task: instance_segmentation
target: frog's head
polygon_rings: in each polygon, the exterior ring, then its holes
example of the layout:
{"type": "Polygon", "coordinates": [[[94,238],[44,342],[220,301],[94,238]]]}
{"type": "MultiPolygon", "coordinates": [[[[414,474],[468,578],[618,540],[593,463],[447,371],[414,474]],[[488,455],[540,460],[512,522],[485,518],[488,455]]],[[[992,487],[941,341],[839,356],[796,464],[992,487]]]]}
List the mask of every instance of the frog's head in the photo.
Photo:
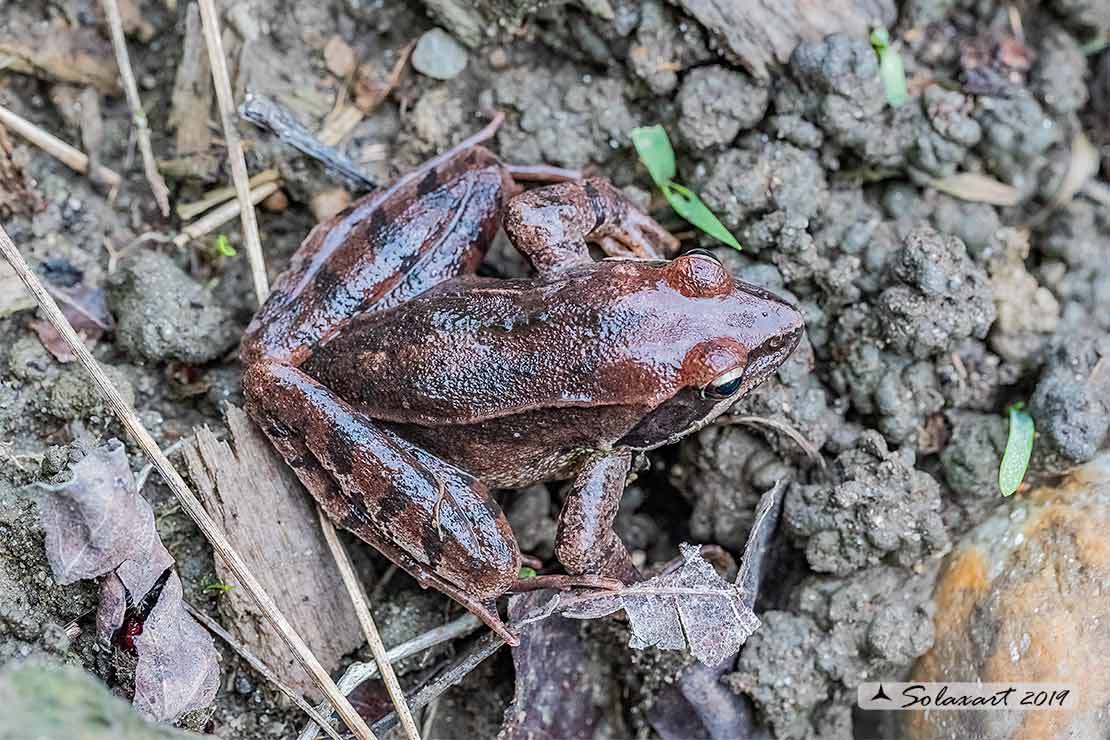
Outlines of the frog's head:
{"type": "Polygon", "coordinates": [[[765,289],[733,278],[711,253],[698,251],[681,256],[664,266],[665,279],[681,307],[672,322],[675,354],[670,360],[679,368],[672,378],[671,392],[617,443],[637,449],[649,449],[670,443],[706,425],[774,373],[797,347],[804,330],[803,317],[796,307],[765,289]]]}

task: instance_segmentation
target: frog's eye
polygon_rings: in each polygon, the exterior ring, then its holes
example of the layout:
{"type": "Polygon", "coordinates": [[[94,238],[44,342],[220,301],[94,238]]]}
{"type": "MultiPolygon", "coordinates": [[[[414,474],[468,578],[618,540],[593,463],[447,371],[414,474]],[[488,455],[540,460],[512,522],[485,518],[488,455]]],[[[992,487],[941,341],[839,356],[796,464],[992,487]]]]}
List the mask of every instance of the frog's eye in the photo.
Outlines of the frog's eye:
{"type": "Polygon", "coordinates": [[[714,379],[703,391],[704,395],[708,397],[720,399],[725,399],[730,397],[740,390],[743,382],[744,368],[737,368],[714,379]]]}

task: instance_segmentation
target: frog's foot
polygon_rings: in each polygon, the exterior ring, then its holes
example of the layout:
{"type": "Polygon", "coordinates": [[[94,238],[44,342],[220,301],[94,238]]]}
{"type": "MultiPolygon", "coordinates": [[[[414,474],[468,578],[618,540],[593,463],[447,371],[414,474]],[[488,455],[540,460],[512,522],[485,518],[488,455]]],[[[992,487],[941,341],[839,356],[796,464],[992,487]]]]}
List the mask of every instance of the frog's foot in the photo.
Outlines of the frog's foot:
{"type": "Polygon", "coordinates": [[[249,412],[329,517],[372,546],[427,587],[436,588],[467,608],[510,644],[519,642],[498,616],[495,599],[507,591],[519,574],[520,554],[508,522],[483,485],[473,477],[383,429],[294,366],[265,360],[248,365],[243,377],[249,412]]]}
{"type": "Polygon", "coordinates": [[[630,209],[623,219],[617,224],[599,229],[596,240],[601,249],[610,257],[630,257],[657,260],[672,256],[678,251],[679,240],[649,216],[635,209],[630,209]]]}
{"type": "Polygon", "coordinates": [[[596,243],[609,255],[653,259],[669,258],[678,251],[679,241],[650,217],[642,212],[619,190],[602,177],[585,180],[561,183],[528,191],[512,198],[506,208],[503,225],[507,235],[520,252],[526,256],[541,274],[592,262],[587,243],[596,243]]]}
{"type": "Polygon", "coordinates": [[[518,579],[510,586],[510,592],[517,593],[546,589],[565,590],[580,588],[608,590],[615,591],[623,588],[627,585],[620,580],[604,576],[594,575],[539,575],[528,578],[518,579]]]}

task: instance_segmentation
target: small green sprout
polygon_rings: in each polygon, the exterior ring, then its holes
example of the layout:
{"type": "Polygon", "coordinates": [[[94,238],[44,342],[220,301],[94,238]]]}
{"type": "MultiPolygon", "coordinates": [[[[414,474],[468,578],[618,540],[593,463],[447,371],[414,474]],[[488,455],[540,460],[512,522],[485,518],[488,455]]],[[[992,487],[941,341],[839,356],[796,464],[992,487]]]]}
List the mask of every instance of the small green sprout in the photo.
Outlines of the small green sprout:
{"type": "Polygon", "coordinates": [[[526,566],[522,566],[519,570],[518,574],[518,578],[522,580],[536,577],[537,573],[533,568],[526,566]]]}
{"type": "Polygon", "coordinates": [[[219,581],[214,581],[205,585],[202,590],[205,593],[227,593],[235,588],[234,584],[231,584],[219,581]]]}
{"type": "Polygon", "coordinates": [[[998,483],[1002,497],[1010,496],[1016,491],[1024,479],[1029,463],[1033,447],[1035,431],[1033,418],[1024,410],[1024,403],[1018,402],[1008,407],[1009,423],[1009,434],[1005,450],[1000,465],[998,483]]]}
{"type": "Polygon", "coordinates": [[[870,34],[870,43],[878,56],[880,68],[880,77],[883,83],[888,103],[893,107],[901,107],[908,99],[907,85],[903,63],[899,54],[891,47],[889,33],[885,28],[879,27],[870,34]]]}
{"type": "Polygon", "coordinates": [[[676,174],[675,155],[664,126],[658,125],[636,128],[631,133],[631,139],[643,164],[672,207],[682,218],[712,237],[740,251],[741,245],[729,231],[701,200],[697,194],[672,180],[676,174]]]}
{"type": "Polygon", "coordinates": [[[226,234],[221,233],[217,235],[214,244],[214,249],[217,254],[227,257],[233,257],[237,255],[237,252],[230,242],[226,234]]]}

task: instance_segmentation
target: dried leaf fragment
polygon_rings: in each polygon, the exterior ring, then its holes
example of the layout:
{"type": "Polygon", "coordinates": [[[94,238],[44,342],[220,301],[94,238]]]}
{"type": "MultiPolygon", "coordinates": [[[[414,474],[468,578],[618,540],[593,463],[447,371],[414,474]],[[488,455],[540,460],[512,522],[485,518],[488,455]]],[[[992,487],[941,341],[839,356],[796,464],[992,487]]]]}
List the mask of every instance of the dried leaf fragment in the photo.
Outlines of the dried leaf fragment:
{"type": "Polygon", "coordinates": [[[977,173],[958,173],[947,177],[931,180],[930,186],[942,192],[963,200],[1001,206],[1013,206],[1022,201],[1022,195],[1018,189],[985,175],[977,173]]]}
{"type": "Polygon", "coordinates": [[[210,705],[218,690],[220,673],[211,635],[185,610],[180,579],[173,571],[163,587],[157,602],[145,620],[142,633],[134,638],[138,659],[135,671],[134,705],[143,713],[162,721],[175,719],[183,714],[210,705]]]}
{"type": "Polygon", "coordinates": [[[219,664],[211,636],[184,610],[180,580],[173,568],[173,559],[158,537],[150,504],[138,494],[122,442],[114,440],[90,451],[72,467],[73,479],[58,485],[38,484],[45,492],[40,505],[48,561],[57,581],[68,584],[80,579],[101,578],[100,601],[96,618],[98,639],[109,644],[129,613],[142,624],[142,632],[133,641],[137,659],[134,704],[157,721],[174,721],[184,713],[211,704],[219,685],[219,664]],[[161,591],[154,587],[163,581],[161,591]]]}
{"type": "Polygon", "coordinates": [[[598,618],[624,608],[632,630],[629,646],[639,650],[648,647],[677,650],[688,650],[702,663],[713,666],[736,654],[745,641],[759,626],[760,622],[746,602],[742,589],[720,577],[710,564],[701,556],[699,546],[682,543],[683,564],[676,570],[614,592],[602,592],[565,599],[558,609],[563,616],[571,618],[598,618]]]}
{"type": "Polygon", "coordinates": [[[153,512],[148,503],[136,492],[123,445],[116,440],[116,444],[94,449],[73,466],[73,479],[60,485],[38,484],[46,493],[41,502],[42,522],[46,537],[46,554],[54,576],[62,585],[98,577],[113,570],[126,560],[139,558],[150,552],[156,538],[153,512]]]}

